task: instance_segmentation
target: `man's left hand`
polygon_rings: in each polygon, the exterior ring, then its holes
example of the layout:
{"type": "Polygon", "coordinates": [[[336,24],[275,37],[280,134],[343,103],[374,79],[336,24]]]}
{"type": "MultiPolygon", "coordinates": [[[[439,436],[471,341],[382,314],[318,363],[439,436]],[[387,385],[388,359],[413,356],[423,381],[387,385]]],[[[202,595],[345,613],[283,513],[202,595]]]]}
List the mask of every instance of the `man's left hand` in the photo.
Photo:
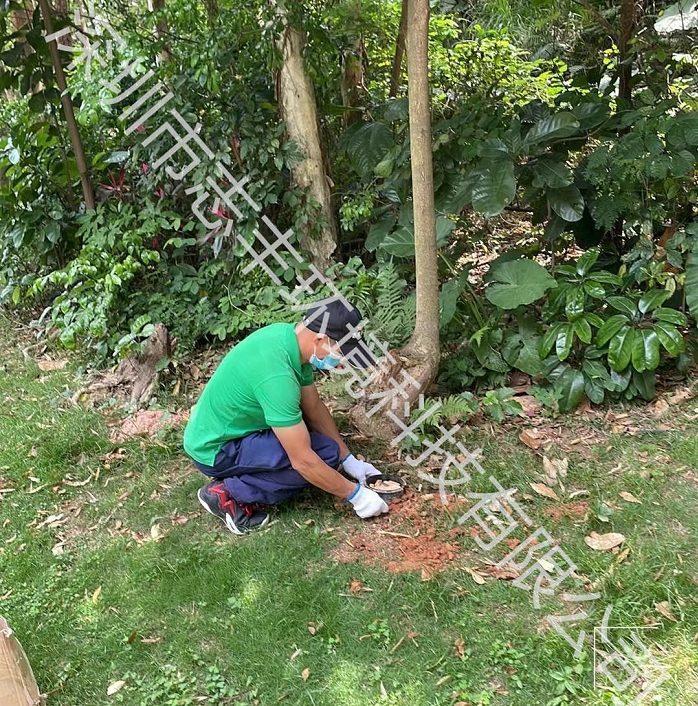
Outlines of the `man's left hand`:
{"type": "Polygon", "coordinates": [[[363,484],[367,478],[376,475],[380,475],[381,472],[371,464],[356,458],[353,454],[350,454],[342,463],[344,469],[349,475],[360,483],[363,484]]]}

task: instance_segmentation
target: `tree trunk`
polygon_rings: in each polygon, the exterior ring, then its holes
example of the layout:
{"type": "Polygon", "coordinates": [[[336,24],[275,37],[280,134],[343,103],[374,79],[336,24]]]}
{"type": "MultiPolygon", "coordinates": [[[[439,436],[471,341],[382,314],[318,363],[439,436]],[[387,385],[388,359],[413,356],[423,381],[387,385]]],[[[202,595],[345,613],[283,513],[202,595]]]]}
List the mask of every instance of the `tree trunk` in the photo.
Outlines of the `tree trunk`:
{"type": "MultiPolygon", "coordinates": [[[[154,33],[157,40],[163,43],[158,58],[158,64],[166,63],[172,59],[171,52],[167,43],[167,38],[169,30],[166,18],[162,14],[157,18],[154,33]]],[[[148,9],[151,13],[160,12],[165,9],[165,0],[148,0],[148,9]]]]}
{"type": "Polygon", "coordinates": [[[628,53],[630,42],[634,35],[637,23],[637,15],[636,0],[622,0],[620,22],[620,27],[618,43],[619,61],[618,73],[619,77],[618,97],[627,105],[623,106],[627,108],[632,108],[632,88],[631,84],[632,72],[632,60],[628,53]]]}
{"type": "Polygon", "coordinates": [[[219,9],[218,0],[204,0],[204,4],[206,9],[207,19],[208,25],[210,30],[215,29],[218,15],[219,15],[219,9]]]}
{"type": "MultiPolygon", "coordinates": [[[[362,36],[358,36],[352,42],[350,47],[345,52],[342,74],[341,90],[343,106],[347,108],[357,108],[360,104],[360,97],[364,81],[364,44],[362,36]]],[[[361,118],[361,110],[352,110],[343,114],[343,122],[345,129],[361,118]]]]}
{"type": "Polygon", "coordinates": [[[402,66],[405,49],[407,30],[408,0],[402,0],[402,5],[400,23],[396,43],[395,54],[392,69],[389,96],[393,98],[397,96],[399,90],[402,71],[402,66]]]}
{"type": "Polygon", "coordinates": [[[414,332],[408,345],[394,357],[395,362],[390,369],[383,371],[362,402],[353,409],[351,415],[352,420],[363,433],[386,439],[395,439],[397,425],[382,413],[369,416],[370,398],[381,391],[388,391],[398,383],[405,393],[391,411],[399,419],[406,420],[409,411],[414,411],[416,400],[432,383],[437,371],[440,357],[439,330],[439,289],[434,196],[430,96],[428,70],[428,48],[429,0],[409,0],[407,44],[408,86],[413,202],[415,239],[416,305],[416,320],[414,332]],[[403,385],[406,379],[402,373],[406,373],[418,384],[403,385]]]}
{"type": "MultiPolygon", "coordinates": [[[[94,194],[88,170],[82,143],[75,117],[71,98],[67,90],[67,86],[60,58],[56,40],[49,42],[49,46],[56,82],[61,93],[61,101],[71,143],[80,178],[86,210],[94,210],[95,206],[94,194]]],[[[46,33],[52,35],[53,31],[52,15],[49,0],[38,0],[46,33]]]]}
{"type": "Polygon", "coordinates": [[[428,48],[429,0],[409,0],[407,48],[410,139],[414,219],[416,280],[416,319],[415,330],[405,352],[424,360],[429,370],[429,384],[435,375],[439,359],[439,291],[432,148],[431,111],[428,68],[428,48]]]}
{"type": "Polygon", "coordinates": [[[318,204],[318,217],[325,223],[320,237],[313,237],[310,223],[299,233],[301,246],[310,253],[313,264],[324,272],[331,263],[333,254],[337,246],[337,232],[331,201],[330,188],[324,165],[316,101],[313,87],[305,71],[303,60],[304,33],[289,26],[287,10],[277,7],[283,26],[278,42],[283,62],[278,77],[278,98],[281,112],[289,139],[294,142],[304,157],[292,169],[293,184],[313,199],[318,204]]]}

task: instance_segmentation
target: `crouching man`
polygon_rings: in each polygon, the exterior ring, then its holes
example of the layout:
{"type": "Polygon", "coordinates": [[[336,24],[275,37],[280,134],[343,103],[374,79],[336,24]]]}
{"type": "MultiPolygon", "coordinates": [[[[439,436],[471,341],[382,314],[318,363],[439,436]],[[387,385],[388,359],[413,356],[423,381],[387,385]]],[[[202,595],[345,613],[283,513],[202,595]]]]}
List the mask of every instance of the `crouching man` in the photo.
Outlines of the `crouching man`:
{"type": "Polygon", "coordinates": [[[184,449],[201,472],[213,480],[198,492],[198,500],[208,512],[222,519],[232,533],[243,534],[263,527],[270,518],[265,506],[281,503],[311,485],[350,502],[359,518],[367,518],[388,512],[388,507],[378,494],[362,485],[366,477],[380,473],[373,465],[355,458],[341,437],[329,411],[320,398],[313,380],[313,369],[330,370],[344,361],[359,367],[367,367],[375,361],[356,329],[361,319],[358,310],[341,301],[331,301],[309,310],[304,320],[296,325],[280,323],[267,326],[249,335],[227,354],[207,384],[194,408],[184,433],[184,449]],[[352,481],[336,471],[341,466],[352,481]]]}

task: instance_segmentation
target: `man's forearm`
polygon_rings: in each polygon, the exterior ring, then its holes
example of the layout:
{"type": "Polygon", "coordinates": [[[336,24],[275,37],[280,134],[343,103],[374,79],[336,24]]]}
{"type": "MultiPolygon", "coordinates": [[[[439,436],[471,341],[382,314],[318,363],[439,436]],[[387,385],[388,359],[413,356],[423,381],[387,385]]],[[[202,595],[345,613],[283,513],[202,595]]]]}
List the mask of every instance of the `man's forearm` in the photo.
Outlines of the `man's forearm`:
{"type": "Polygon", "coordinates": [[[346,498],[350,496],[356,488],[356,482],[348,480],[317,457],[317,460],[307,464],[299,464],[294,467],[303,478],[313,485],[337,497],[346,498]]]}
{"type": "Polygon", "coordinates": [[[305,413],[307,425],[313,430],[335,440],[339,444],[340,459],[351,453],[343,440],[331,415],[325,404],[321,402],[315,405],[311,411],[305,413]]]}

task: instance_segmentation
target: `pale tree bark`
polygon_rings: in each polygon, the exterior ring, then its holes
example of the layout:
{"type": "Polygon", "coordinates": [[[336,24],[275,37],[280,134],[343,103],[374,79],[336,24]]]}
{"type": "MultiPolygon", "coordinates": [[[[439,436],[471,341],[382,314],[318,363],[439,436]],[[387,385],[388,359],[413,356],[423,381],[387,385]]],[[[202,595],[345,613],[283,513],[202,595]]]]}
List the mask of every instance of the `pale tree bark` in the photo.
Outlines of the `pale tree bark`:
{"type": "Polygon", "coordinates": [[[288,138],[294,142],[303,156],[292,168],[292,182],[317,204],[319,217],[325,224],[319,237],[313,237],[311,224],[299,233],[301,246],[311,254],[312,261],[323,273],[332,262],[332,256],[337,247],[337,231],[332,207],[329,181],[324,166],[324,158],[320,135],[318,114],[314,88],[306,73],[303,59],[304,33],[290,25],[287,10],[276,7],[283,26],[277,43],[282,56],[282,65],[278,74],[278,99],[288,138]]]}
{"type": "MultiPolygon", "coordinates": [[[[158,64],[170,61],[172,57],[168,44],[166,42],[169,30],[166,18],[162,15],[157,18],[154,33],[156,38],[163,43],[158,58],[158,64]]],[[[165,7],[165,0],[148,0],[148,9],[150,13],[161,12],[165,7]]]]}
{"type": "Polygon", "coordinates": [[[352,409],[351,419],[363,433],[385,439],[395,439],[397,429],[384,413],[368,415],[370,408],[376,404],[374,395],[382,391],[388,391],[398,383],[406,395],[397,399],[392,412],[399,418],[405,419],[409,411],[415,409],[418,396],[426,391],[433,381],[437,371],[440,357],[439,328],[440,314],[432,149],[431,112],[428,67],[428,29],[430,8],[429,0],[409,0],[407,44],[409,116],[415,244],[416,302],[416,319],[414,332],[408,345],[401,351],[395,351],[393,357],[396,362],[382,373],[367,392],[363,402],[352,409]],[[404,371],[419,384],[405,385],[404,371]]]}
{"type": "Polygon", "coordinates": [[[406,41],[407,30],[408,0],[402,0],[401,16],[397,38],[394,58],[392,68],[389,96],[393,98],[397,96],[399,90],[402,73],[402,67],[406,41]]]}
{"type": "MultiPolygon", "coordinates": [[[[61,93],[61,101],[69,135],[80,178],[86,210],[91,210],[95,208],[94,192],[88,170],[82,142],[75,117],[72,101],[68,91],[65,77],[60,59],[57,42],[54,40],[48,43],[56,82],[61,93]]],[[[53,34],[52,14],[49,0],[38,0],[46,34],[53,34]]]]}

